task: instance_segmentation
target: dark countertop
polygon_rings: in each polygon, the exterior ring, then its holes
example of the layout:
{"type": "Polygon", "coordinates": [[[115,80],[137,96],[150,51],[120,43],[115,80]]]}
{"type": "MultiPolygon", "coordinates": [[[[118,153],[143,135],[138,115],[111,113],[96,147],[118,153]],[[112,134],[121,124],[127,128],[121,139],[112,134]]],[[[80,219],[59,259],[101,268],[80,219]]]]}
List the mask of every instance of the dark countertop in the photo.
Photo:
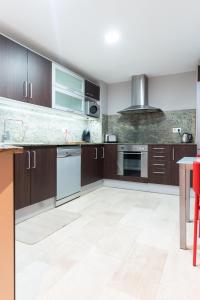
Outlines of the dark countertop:
{"type": "MultiPolygon", "coordinates": [[[[66,146],[64,147],[71,146],[86,146],[103,145],[115,144],[118,145],[124,145],[131,144],[136,145],[140,145],[142,144],[132,143],[93,143],[78,142],[66,143],[29,143],[23,142],[21,143],[12,143],[6,144],[6,142],[3,146],[4,148],[7,147],[53,147],[51,146],[59,147],[66,146]]],[[[194,143],[147,143],[149,144],[144,144],[147,145],[186,145],[197,145],[194,143]]]]}

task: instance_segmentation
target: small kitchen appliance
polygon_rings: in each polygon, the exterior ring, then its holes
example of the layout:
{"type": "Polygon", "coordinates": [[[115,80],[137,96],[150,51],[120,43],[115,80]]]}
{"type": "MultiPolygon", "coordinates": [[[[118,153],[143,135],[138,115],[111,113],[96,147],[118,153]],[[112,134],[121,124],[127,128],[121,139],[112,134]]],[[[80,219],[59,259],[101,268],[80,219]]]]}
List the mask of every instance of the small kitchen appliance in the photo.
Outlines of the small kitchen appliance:
{"type": "Polygon", "coordinates": [[[105,142],[108,143],[117,143],[117,136],[114,134],[105,134],[104,139],[105,142]]]}
{"type": "Polygon", "coordinates": [[[181,137],[181,142],[184,143],[192,143],[193,139],[193,138],[192,134],[188,133],[183,133],[181,137]]]}

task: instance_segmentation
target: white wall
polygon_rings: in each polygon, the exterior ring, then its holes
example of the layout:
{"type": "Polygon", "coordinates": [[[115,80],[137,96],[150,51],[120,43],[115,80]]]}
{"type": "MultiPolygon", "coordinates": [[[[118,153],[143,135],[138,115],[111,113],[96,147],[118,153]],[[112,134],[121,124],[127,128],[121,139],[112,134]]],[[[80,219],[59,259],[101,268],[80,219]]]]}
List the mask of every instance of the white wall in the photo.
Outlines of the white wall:
{"type": "MultiPolygon", "coordinates": [[[[184,73],[179,74],[155,77],[149,78],[149,105],[153,106],[158,107],[165,111],[175,110],[190,109],[196,109],[196,71],[184,73]]],[[[128,82],[116,83],[108,85],[108,115],[115,114],[120,110],[127,107],[131,105],[131,83],[129,80],[128,82]]]]}

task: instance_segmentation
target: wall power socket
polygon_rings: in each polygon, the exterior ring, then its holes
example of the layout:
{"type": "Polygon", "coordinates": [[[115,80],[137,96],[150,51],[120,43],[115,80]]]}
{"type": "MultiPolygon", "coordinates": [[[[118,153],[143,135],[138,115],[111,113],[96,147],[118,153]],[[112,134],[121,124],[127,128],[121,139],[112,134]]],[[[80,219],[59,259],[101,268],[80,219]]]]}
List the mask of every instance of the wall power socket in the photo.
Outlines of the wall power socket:
{"type": "Polygon", "coordinates": [[[172,129],[173,133],[181,133],[181,128],[174,128],[172,129]]]}

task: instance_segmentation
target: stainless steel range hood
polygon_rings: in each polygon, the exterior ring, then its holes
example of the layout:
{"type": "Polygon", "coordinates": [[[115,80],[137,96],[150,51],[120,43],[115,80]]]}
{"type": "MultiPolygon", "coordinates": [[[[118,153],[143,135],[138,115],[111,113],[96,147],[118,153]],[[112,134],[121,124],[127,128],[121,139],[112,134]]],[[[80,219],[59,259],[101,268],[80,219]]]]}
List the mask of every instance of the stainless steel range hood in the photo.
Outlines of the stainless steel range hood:
{"type": "Polygon", "coordinates": [[[124,114],[143,113],[147,112],[148,113],[159,112],[163,111],[161,109],[153,107],[148,105],[148,79],[146,75],[142,74],[143,75],[133,76],[132,79],[132,85],[131,102],[131,106],[118,112],[119,113],[124,114]]]}

